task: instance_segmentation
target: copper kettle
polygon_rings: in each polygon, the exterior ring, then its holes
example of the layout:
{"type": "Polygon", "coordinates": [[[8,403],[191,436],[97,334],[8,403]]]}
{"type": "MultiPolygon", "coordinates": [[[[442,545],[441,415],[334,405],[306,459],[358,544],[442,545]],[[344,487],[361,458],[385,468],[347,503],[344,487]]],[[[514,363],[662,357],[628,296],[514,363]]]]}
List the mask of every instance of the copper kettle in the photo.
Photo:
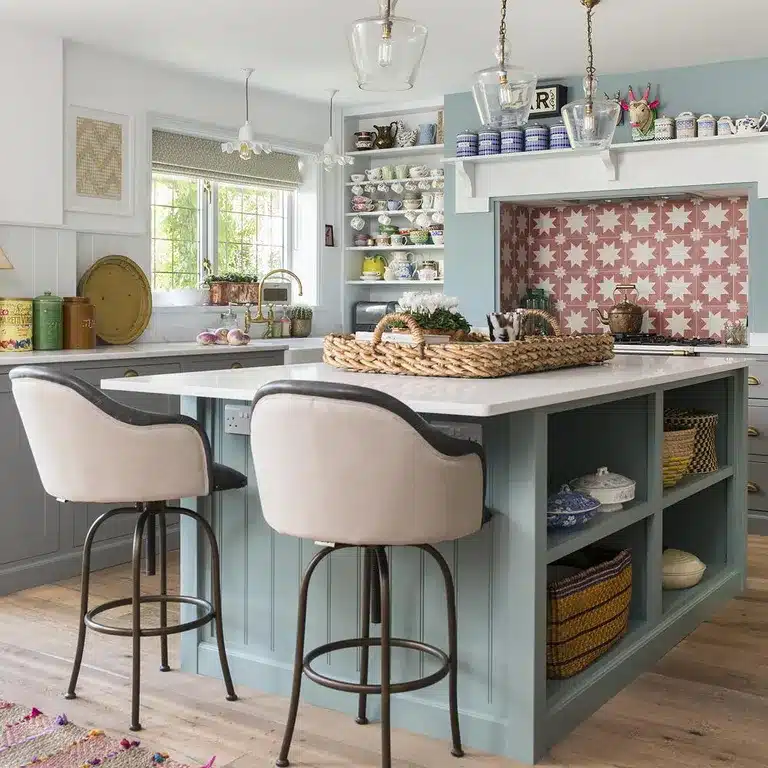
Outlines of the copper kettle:
{"type": "Polygon", "coordinates": [[[643,316],[647,309],[643,309],[640,305],[629,300],[628,295],[629,291],[636,291],[636,285],[618,285],[614,291],[614,296],[617,291],[622,291],[622,301],[614,305],[607,313],[598,309],[594,310],[598,315],[602,323],[608,326],[611,333],[616,334],[635,334],[641,331],[643,316]]]}

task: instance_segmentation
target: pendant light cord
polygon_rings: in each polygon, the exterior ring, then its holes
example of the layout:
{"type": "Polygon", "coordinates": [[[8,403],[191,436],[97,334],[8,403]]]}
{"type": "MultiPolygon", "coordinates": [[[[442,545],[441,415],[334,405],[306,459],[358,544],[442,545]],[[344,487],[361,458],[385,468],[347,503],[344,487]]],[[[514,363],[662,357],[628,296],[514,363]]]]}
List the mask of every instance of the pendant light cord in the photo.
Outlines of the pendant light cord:
{"type": "Polygon", "coordinates": [[[506,27],[507,5],[507,0],[501,0],[501,18],[499,32],[499,62],[502,68],[506,63],[506,27]]]}
{"type": "Polygon", "coordinates": [[[587,66],[587,75],[590,79],[590,83],[594,79],[595,75],[594,58],[592,27],[593,6],[590,3],[587,7],[587,43],[588,47],[587,66]]]}
{"type": "Polygon", "coordinates": [[[385,40],[390,40],[392,31],[391,10],[391,4],[392,0],[387,0],[386,7],[386,13],[384,18],[384,22],[382,32],[382,38],[385,40]]]}
{"type": "Polygon", "coordinates": [[[337,91],[333,90],[330,94],[329,115],[329,136],[333,139],[333,102],[337,91]]]}
{"type": "Polygon", "coordinates": [[[245,70],[246,74],[245,85],[245,93],[246,115],[246,123],[250,122],[249,121],[249,80],[252,74],[253,74],[253,70],[245,70]]]}

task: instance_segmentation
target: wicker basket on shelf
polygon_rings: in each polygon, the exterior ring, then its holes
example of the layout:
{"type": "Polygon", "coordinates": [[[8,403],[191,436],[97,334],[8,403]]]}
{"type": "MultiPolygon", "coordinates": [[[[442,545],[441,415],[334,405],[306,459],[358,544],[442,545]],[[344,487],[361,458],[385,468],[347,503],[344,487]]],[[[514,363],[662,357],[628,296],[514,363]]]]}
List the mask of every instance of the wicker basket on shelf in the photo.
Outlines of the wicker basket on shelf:
{"type": "Polygon", "coordinates": [[[683,410],[673,409],[667,409],[664,413],[664,423],[665,429],[696,429],[693,455],[689,469],[689,473],[707,473],[716,471],[719,467],[716,445],[716,430],[719,416],[715,413],[692,409],[683,410]]]}
{"type": "Polygon", "coordinates": [[[663,450],[663,488],[674,487],[688,472],[694,453],[695,441],[697,432],[695,428],[684,429],[669,427],[664,431],[663,450]]]}
{"type": "MultiPolygon", "coordinates": [[[[632,561],[630,549],[618,553],[599,550],[583,550],[578,557],[587,558],[589,566],[572,575],[547,584],[548,607],[546,663],[548,679],[566,679],[584,670],[606,652],[627,633],[632,587],[632,561]]],[[[573,565],[581,564],[574,560],[573,565]]]]}
{"type": "Polygon", "coordinates": [[[505,343],[474,340],[441,344],[426,344],[423,330],[409,314],[388,314],[378,322],[371,341],[358,341],[354,335],[332,334],[324,338],[324,361],[334,367],[357,372],[413,375],[435,377],[490,378],[537,372],[603,362],[613,358],[613,338],[607,334],[576,336],[562,336],[555,317],[541,310],[525,310],[526,315],[534,315],[545,319],[552,327],[554,336],[536,336],[505,343]],[[409,329],[412,343],[382,342],[382,335],[391,322],[403,322],[409,329]]]}

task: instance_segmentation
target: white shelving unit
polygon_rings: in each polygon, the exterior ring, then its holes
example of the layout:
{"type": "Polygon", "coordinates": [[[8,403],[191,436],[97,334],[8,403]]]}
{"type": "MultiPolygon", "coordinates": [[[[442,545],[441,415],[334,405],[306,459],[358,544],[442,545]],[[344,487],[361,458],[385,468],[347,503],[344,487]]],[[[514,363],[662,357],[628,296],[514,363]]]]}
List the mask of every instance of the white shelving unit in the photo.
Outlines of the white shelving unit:
{"type": "MultiPolygon", "coordinates": [[[[359,301],[394,301],[407,291],[418,290],[443,291],[444,274],[436,281],[408,280],[389,280],[365,281],[360,279],[363,259],[367,253],[380,253],[387,258],[393,251],[413,254],[416,267],[425,259],[436,260],[442,269],[444,245],[354,246],[354,236],[359,233],[351,227],[350,222],[354,216],[361,216],[366,222],[366,228],[362,231],[374,235],[378,233],[378,218],[384,213],[405,228],[408,221],[405,209],[356,213],[351,210],[352,187],[356,185],[391,185],[400,183],[443,180],[445,175],[441,172],[445,149],[443,144],[421,145],[359,151],[354,150],[354,135],[356,131],[374,130],[374,125],[388,125],[401,119],[409,129],[417,129],[421,123],[438,123],[438,112],[444,108],[440,105],[420,106],[408,109],[367,112],[346,111],[343,120],[343,137],[346,153],[354,157],[354,165],[344,168],[341,194],[341,208],[344,213],[341,243],[343,252],[342,273],[343,284],[342,289],[345,329],[350,331],[353,305],[359,301]],[[426,165],[431,170],[428,176],[415,179],[400,179],[353,182],[351,174],[363,174],[372,167],[397,164],[426,165]]],[[[376,191],[371,196],[377,199],[384,197],[401,197],[398,193],[376,191]]],[[[415,209],[414,214],[435,215],[437,208],[415,209]]]]}

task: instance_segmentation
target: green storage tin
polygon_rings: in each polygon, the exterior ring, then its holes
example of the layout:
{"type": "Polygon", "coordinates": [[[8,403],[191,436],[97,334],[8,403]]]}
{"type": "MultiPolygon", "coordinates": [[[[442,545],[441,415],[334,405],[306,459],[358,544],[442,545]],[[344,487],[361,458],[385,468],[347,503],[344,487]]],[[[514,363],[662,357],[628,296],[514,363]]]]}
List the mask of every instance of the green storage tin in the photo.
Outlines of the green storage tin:
{"type": "Polygon", "coordinates": [[[63,302],[62,298],[52,295],[48,290],[42,295],[33,299],[33,350],[58,350],[63,349],[63,302]]]}

